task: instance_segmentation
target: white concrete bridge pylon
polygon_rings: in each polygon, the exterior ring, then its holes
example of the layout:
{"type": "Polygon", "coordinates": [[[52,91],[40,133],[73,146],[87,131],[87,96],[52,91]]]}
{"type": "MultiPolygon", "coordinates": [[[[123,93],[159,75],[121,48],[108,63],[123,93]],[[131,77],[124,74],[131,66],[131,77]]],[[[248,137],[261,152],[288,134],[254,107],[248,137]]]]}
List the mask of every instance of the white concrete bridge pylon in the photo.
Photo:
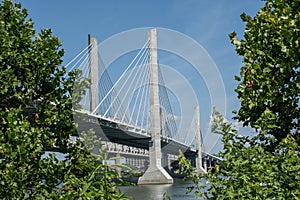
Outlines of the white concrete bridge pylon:
{"type": "Polygon", "coordinates": [[[203,168],[202,161],[202,139],[201,135],[200,120],[200,112],[199,105],[195,107],[194,112],[195,119],[196,135],[196,149],[198,153],[196,159],[196,168],[197,172],[204,173],[206,173],[207,170],[203,168]]]}
{"type": "Polygon", "coordinates": [[[163,168],[161,163],[162,159],[161,144],[161,117],[160,113],[159,90],[159,74],[157,52],[157,33],[155,28],[148,31],[149,47],[149,70],[150,78],[149,82],[150,86],[150,126],[151,140],[149,146],[150,165],[143,176],[139,178],[138,184],[162,184],[173,183],[173,179],[163,168]]]}
{"type": "MultiPolygon", "coordinates": [[[[89,66],[90,72],[89,71],[91,83],[90,86],[90,112],[93,112],[97,107],[99,103],[99,99],[98,95],[99,91],[98,83],[99,79],[99,75],[98,56],[98,43],[96,39],[96,38],[89,34],[88,36],[89,56],[89,62],[90,68],[89,66]]],[[[95,113],[99,113],[97,111],[97,109],[95,113]]]]}

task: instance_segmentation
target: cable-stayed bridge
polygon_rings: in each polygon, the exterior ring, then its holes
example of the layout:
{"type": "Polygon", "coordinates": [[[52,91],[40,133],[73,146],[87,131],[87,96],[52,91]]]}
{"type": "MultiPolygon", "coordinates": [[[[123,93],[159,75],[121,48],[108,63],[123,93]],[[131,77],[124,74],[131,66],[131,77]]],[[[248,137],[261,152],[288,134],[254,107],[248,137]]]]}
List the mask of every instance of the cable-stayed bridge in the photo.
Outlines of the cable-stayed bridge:
{"type": "Polygon", "coordinates": [[[165,86],[163,76],[159,67],[157,51],[157,36],[156,29],[151,29],[148,33],[148,39],[145,38],[145,43],[116,82],[112,82],[98,52],[98,45],[97,41],[93,36],[89,35],[89,45],[68,64],[69,70],[76,69],[81,69],[83,77],[90,78],[90,87],[86,89],[85,94],[80,103],[83,109],[75,110],[75,113],[83,113],[87,116],[78,122],[78,132],[93,129],[98,136],[100,136],[103,141],[107,141],[106,145],[110,151],[114,151],[119,154],[126,154],[139,157],[149,157],[149,164],[145,173],[139,180],[139,184],[173,183],[173,179],[165,170],[170,164],[170,159],[176,159],[176,155],[181,151],[190,159],[198,171],[206,173],[208,167],[214,164],[219,158],[204,152],[200,128],[199,107],[195,107],[194,121],[191,129],[184,132],[178,132],[177,125],[172,109],[167,89],[165,86]]]}

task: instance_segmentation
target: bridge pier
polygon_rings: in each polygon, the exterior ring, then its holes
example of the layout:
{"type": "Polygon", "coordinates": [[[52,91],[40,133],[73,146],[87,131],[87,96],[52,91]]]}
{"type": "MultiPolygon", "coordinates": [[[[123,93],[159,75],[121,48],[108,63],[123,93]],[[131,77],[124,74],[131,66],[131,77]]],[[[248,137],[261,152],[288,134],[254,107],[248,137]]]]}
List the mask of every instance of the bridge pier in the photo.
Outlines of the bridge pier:
{"type": "Polygon", "coordinates": [[[170,162],[169,155],[166,153],[162,153],[162,167],[166,169],[166,168],[169,169],[170,167],[170,162]]]}
{"type": "MultiPolygon", "coordinates": [[[[98,84],[99,78],[98,59],[98,43],[96,38],[89,34],[88,36],[89,54],[90,75],[91,84],[90,87],[90,112],[92,112],[95,110],[99,103],[99,99],[98,94],[99,88],[98,84]]],[[[97,109],[94,113],[98,113],[97,109]]]]}
{"type": "MultiPolygon", "coordinates": [[[[116,165],[120,165],[121,163],[121,157],[120,153],[117,153],[116,156],[116,160],[115,161],[116,165]]],[[[119,167],[117,167],[116,170],[119,176],[121,176],[121,168],[119,167]]]]}
{"type": "Polygon", "coordinates": [[[149,149],[150,163],[149,167],[146,171],[143,176],[139,178],[138,184],[169,184],[173,183],[172,177],[166,172],[162,166],[161,137],[161,122],[159,96],[159,86],[158,75],[159,73],[157,57],[157,38],[156,29],[152,29],[148,32],[149,44],[149,69],[150,81],[149,79],[150,85],[150,121],[151,125],[150,126],[151,140],[149,144],[149,149]]]}
{"type": "Polygon", "coordinates": [[[207,158],[204,158],[204,170],[207,171],[208,169],[207,162],[207,158]]]}
{"type": "Polygon", "coordinates": [[[208,170],[204,167],[203,169],[202,160],[202,140],[201,136],[200,121],[200,115],[199,106],[196,106],[194,110],[195,119],[196,135],[196,148],[197,152],[196,163],[196,171],[202,173],[206,173],[207,171],[208,170]]]}

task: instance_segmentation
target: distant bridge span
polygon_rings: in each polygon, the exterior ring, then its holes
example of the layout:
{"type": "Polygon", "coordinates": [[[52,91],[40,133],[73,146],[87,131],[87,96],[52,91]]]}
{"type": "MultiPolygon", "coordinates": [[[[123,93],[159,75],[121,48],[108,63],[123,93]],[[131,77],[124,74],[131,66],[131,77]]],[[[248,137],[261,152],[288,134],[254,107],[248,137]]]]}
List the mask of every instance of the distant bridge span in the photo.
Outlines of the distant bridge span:
{"type": "Polygon", "coordinates": [[[74,112],[85,115],[78,122],[78,133],[92,129],[101,140],[143,149],[149,151],[149,166],[145,173],[139,180],[139,184],[150,184],[173,183],[173,179],[170,176],[164,169],[165,163],[161,163],[170,155],[178,155],[180,150],[189,159],[199,172],[206,173],[209,166],[217,162],[218,158],[202,151],[202,143],[200,127],[199,106],[195,107],[195,129],[196,144],[193,148],[186,142],[181,142],[176,138],[177,134],[184,137],[188,133],[177,133],[177,129],[176,124],[161,72],[158,63],[156,29],[151,29],[148,33],[148,39],[144,46],[133,60],[117,82],[115,84],[119,82],[125,73],[136,59],[135,67],[139,67],[135,73],[130,73],[120,90],[126,90],[128,92],[134,83],[140,90],[136,91],[136,96],[130,95],[134,103],[132,107],[132,111],[129,111],[130,104],[125,105],[126,110],[122,106],[123,99],[119,101],[115,86],[109,86],[110,80],[105,69],[98,68],[101,64],[98,55],[98,47],[97,40],[89,34],[89,44],[86,57],[82,59],[87,63],[83,70],[91,80],[91,84],[85,96],[88,102],[88,106],[84,105],[84,110],[74,112]]]}
{"type": "MultiPolygon", "coordinates": [[[[149,146],[151,141],[151,136],[149,132],[144,129],[139,128],[135,127],[115,121],[99,116],[95,116],[87,115],[88,117],[78,122],[78,132],[86,131],[92,128],[95,132],[102,140],[135,147],[149,150],[149,146]]],[[[161,139],[161,148],[164,153],[168,153],[174,155],[178,155],[179,149],[183,152],[189,155],[197,154],[197,151],[183,143],[182,143],[171,138],[162,136],[161,139]]]]}

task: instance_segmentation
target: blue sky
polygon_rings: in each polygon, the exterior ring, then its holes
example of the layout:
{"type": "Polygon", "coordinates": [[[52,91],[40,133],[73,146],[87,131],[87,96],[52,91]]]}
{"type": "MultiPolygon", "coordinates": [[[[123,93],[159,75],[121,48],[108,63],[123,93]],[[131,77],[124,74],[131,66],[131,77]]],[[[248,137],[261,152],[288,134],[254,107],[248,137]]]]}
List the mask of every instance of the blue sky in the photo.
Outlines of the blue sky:
{"type": "MultiPolygon", "coordinates": [[[[186,35],[198,42],[203,47],[213,60],[219,70],[224,82],[227,99],[227,111],[226,115],[229,119],[232,117],[231,110],[238,108],[239,103],[234,92],[237,83],[233,77],[239,74],[239,69],[242,65],[241,58],[236,55],[234,48],[229,39],[228,34],[233,31],[237,32],[239,38],[243,36],[244,25],[239,16],[244,12],[253,16],[264,3],[259,0],[162,0],[153,0],[149,1],[143,0],[111,0],[109,1],[97,0],[21,0],[23,7],[28,9],[29,17],[33,19],[35,27],[38,31],[45,28],[51,28],[55,36],[62,40],[62,46],[66,51],[64,59],[64,63],[68,62],[87,46],[87,35],[90,34],[94,35],[100,43],[113,35],[130,29],[148,27],[158,27],[165,28],[177,31],[186,35]]],[[[202,119],[205,127],[209,118],[209,109],[204,111],[202,119]]],[[[167,60],[173,57],[161,58],[167,60]]]]}

